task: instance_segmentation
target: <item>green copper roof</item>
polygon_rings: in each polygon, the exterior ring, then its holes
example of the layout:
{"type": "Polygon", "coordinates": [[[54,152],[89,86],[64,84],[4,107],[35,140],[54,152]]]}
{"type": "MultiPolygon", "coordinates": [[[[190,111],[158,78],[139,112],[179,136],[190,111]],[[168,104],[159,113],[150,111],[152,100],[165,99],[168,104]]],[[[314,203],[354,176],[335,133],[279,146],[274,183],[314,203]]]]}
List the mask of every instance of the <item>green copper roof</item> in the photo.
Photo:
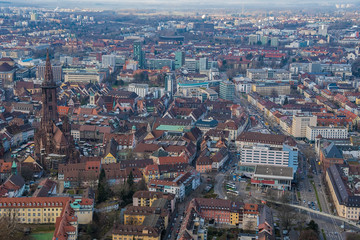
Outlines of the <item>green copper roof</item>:
{"type": "Polygon", "coordinates": [[[17,168],[17,165],[15,161],[13,161],[12,166],[12,168],[17,168]]]}
{"type": "Polygon", "coordinates": [[[160,150],[155,151],[152,155],[152,156],[157,157],[163,157],[168,156],[168,153],[160,149],[160,150]]]}
{"type": "Polygon", "coordinates": [[[174,132],[183,132],[184,130],[184,126],[170,125],[161,125],[157,127],[156,130],[160,130],[174,132]]]}

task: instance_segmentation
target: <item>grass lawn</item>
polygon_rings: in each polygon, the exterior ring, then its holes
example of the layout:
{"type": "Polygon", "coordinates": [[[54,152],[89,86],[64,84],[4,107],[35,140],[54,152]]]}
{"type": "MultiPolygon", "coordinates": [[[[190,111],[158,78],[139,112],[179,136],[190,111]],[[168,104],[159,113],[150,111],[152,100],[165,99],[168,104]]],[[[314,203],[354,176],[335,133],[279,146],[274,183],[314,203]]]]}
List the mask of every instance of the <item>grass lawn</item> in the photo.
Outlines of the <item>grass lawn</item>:
{"type": "Polygon", "coordinates": [[[30,233],[31,239],[38,240],[47,240],[52,239],[53,235],[53,232],[45,232],[41,233],[37,233],[31,234],[30,233]]]}
{"type": "Polygon", "coordinates": [[[324,240],[328,239],[326,237],[326,233],[325,235],[324,229],[321,229],[323,237],[324,240]]]}
{"type": "Polygon", "coordinates": [[[25,228],[29,228],[31,229],[31,233],[44,233],[53,232],[55,229],[55,224],[22,224],[21,226],[25,228]]]}
{"type": "Polygon", "coordinates": [[[322,212],[322,209],[318,194],[314,181],[310,181],[313,186],[315,193],[319,208],[320,212],[322,212]]]}

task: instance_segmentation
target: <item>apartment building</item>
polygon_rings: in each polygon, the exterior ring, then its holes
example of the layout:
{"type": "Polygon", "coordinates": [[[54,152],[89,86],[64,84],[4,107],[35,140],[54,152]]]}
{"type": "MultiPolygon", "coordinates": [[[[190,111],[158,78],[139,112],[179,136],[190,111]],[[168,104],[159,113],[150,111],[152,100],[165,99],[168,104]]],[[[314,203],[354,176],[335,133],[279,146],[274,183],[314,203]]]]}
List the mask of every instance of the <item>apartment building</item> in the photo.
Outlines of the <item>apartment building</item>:
{"type": "Polygon", "coordinates": [[[292,124],[292,136],[296,138],[304,138],[306,137],[307,129],[308,126],[316,126],[317,124],[317,116],[303,114],[299,114],[297,115],[293,115],[292,124]]]}
{"type": "Polygon", "coordinates": [[[162,192],[144,191],[137,191],[133,196],[133,206],[152,206],[153,202],[159,199],[165,199],[169,201],[169,208],[172,213],[175,209],[175,206],[176,202],[175,195],[171,193],[162,192]]]}
{"type": "Polygon", "coordinates": [[[152,179],[149,183],[149,190],[151,191],[155,191],[174,194],[177,200],[182,201],[184,200],[186,195],[188,195],[191,191],[196,189],[200,184],[200,181],[199,174],[193,175],[189,172],[182,174],[177,177],[173,180],[164,180],[152,179]]]}
{"type": "Polygon", "coordinates": [[[289,84],[281,83],[266,83],[260,82],[262,83],[258,83],[252,84],[252,92],[256,92],[261,95],[264,96],[270,96],[275,95],[273,96],[282,95],[289,95],[290,93],[290,86],[289,84]]]}
{"type": "Polygon", "coordinates": [[[129,84],[128,89],[129,92],[135,92],[138,96],[143,97],[145,97],[149,92],[149,86],[148,84],[144,84],[132,83],[133,84],[129,84]]]}
{"type": "Polygon", "coordinates": [[[119,224],[115,226],[112,232],[112,240],[129,240],[134,239],[149,240],[153,240],[157,239],[160,240],[162,232],[169,226],[170,213],[175,209],[174,195],[170,194],[157,193],[146,191],[138,191],[133,196],[133,206],[128,206],[124,212],[124,224],[119,224]],[[172,206],[172,201],[174,205],[172,206]]]}
{"type": "Polygon", "coordinates": [[[187,212],[192,208],[195,208],[205,220],[214,220],[216,223],[234,225],[234,226],[242,224],[243,220],[244,204],[239,202],[235,202],[230,200],[218,199],[196,198],[190,202],[187,212]]]}
{"type": "Polygon", "coordinates": [[[290,80],[291,78],[291,74],[289,71],[282,69],[271,69],[266,68],[262,69],[247,69],[246,76],[247,77],[252,80],[264,80],[268,79],[283,80],[290,80]]]}
{"type": "Polygon", "coordinates": [[[307,126],[306,132],[306,136],[307,140],[311,141],[315,141],[316,137],[320,135],[321,135],[322,138],[327,139],[347,139],[348,137],[348,128],[340,126],[339,127],[331,126],[307,126]]]}
{"type": "Polygon", "coordinates": [[[330,192],[336,211],[339,216],[350,220],[359,221],[360,217],[360,197],[357,193],[359,190],[360,185],[358,181],[360,171],[359,166],[353,166],[336,164],[329,167],[326,171],[326,182],[330,190],[330,192]]]}

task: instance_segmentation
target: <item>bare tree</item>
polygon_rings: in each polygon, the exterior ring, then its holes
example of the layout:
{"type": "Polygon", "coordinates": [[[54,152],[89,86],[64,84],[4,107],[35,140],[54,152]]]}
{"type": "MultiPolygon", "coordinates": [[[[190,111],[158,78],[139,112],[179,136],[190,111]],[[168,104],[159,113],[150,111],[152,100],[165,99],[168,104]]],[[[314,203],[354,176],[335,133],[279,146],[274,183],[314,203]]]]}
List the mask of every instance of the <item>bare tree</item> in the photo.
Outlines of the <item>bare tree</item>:
{"type": "Polygon", "coordinates": [[[282,227],[287,230],[290,230],[291,226],[294,225],[297,218],[297,215],[293,208],[287,205],[282,205],[278,212],[278,216],[282,227]]]}
{"type": "Polygon", "coordinates": [[[246,230],[255,230],[256,226],[257,226],[256,219],[248,219],[245,223],[243,229],[246,230]]]}
{"type": "Polygon", "coordinates": [[[304,230],[302,231],[301,232],[299,238],[300,239],[314,240],[318,240],[319,238],[316,233],[312,230],[304,230]]]}
{"type": "Polygon", "coordinates": [[[17,216],[17,210],[14,210],[10,209],[8,213],[3,214],[1,218],[0,219],[0,227],[1,239],[4,240],[12,240],[17,237],[20,239],[25,239],[24,234],[21,230],[21,227],[18,221],[17,216]]]}
{"type": "Polygon", "coordinates": [[[278,97],[278,93],[276,89],[272,89],[270,97],[275,98],[277,98],[278,97]]]}

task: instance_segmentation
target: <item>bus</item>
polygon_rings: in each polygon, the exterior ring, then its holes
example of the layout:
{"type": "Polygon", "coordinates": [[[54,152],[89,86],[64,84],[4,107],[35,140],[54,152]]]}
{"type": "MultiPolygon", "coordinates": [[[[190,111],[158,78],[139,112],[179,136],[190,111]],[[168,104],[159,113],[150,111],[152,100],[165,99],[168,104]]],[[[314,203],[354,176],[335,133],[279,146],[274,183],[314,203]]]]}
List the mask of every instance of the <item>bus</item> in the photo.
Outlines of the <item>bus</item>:
{"type": "Polygon", "coordinates": [[[237,196],[239,195],[239,192],[235,190],[228,189],[227,192],[229,194],[231,194],[237,196]]]}
{"type": "Polygon", "coordinates": [[[226,185],[226,189],[229,190],[233,190],[233,191],[237,190],[236,185],[231,183],[227,183],[226,185]]]}

